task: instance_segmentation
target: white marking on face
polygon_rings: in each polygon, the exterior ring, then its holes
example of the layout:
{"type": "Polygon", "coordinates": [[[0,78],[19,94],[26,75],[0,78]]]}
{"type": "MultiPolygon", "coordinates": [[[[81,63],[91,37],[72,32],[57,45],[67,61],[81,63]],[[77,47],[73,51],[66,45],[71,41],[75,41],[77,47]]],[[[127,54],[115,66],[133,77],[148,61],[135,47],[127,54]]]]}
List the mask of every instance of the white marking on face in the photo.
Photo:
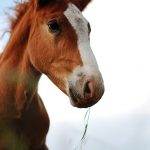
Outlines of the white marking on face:
{"type": "Polygon", "coordinates": [[[74,29],[77,35],[78,41],[78,47],[83,64],[83,66],[78,66],[73,72],[72,76],[70,77],[72,81],[76,82],[77,81],[79,77],[78,75],[82,73],[83,74],[88,76],[92,76],[92,75],[96,76],[100,74],[96,60],[94,55],[91,49],[90,44],[89,35],[88,22],[84,17],[81,12],[74,4],[70,3],[69,2],[68,7],[64,13],[64,14],[74,29]]]}

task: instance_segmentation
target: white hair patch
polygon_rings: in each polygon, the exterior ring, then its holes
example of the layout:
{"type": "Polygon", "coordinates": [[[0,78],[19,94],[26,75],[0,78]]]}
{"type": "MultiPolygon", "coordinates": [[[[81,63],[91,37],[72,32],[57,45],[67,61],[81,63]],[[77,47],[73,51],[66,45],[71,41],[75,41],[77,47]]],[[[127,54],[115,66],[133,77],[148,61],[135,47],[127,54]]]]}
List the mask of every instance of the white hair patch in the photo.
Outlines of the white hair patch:
{"type": "Polygon", "coordinates": [[[88,22],[84,17],[81,12],[74,4],[70,3],[69,2],[68,7],[64,13],[64,14],[68,20],[70,24],[71,24],[77,35],[78,41],[78,47],[83,64],[83,66],[79,66],[74,70],[73,75],[71,78],[73,79],[77,78],[77,75],[81,73],[89,76],[96,75],[100,74],[99,73],[99,71],[97,63],[94,55],[91,49],[90,44],[89,35],[88,22]]]}

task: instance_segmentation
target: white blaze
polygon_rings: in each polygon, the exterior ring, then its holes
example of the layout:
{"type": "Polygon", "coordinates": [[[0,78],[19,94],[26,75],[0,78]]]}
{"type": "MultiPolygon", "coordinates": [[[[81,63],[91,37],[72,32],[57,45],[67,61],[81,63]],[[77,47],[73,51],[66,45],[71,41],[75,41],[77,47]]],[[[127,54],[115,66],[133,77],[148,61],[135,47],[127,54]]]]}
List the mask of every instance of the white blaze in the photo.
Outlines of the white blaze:
{"type": "Polygon", "coordinates": [[[83,66],[78,66],[74,71],[70,78],[75,82],[79,79],[78,74],[82,74],[81,73],[88,76],[92,76],[92,75],[96,76],[100,74],[98,67],[95,57],[91,49],[90,44],[89,35],[88,22],[84,17],[81,12],[74,4],[70,3],[69,2],[68,7],[64,13],[64,14],[74,29],[77,35],[78,41],[78,47],[83,64],[83,66]]]}

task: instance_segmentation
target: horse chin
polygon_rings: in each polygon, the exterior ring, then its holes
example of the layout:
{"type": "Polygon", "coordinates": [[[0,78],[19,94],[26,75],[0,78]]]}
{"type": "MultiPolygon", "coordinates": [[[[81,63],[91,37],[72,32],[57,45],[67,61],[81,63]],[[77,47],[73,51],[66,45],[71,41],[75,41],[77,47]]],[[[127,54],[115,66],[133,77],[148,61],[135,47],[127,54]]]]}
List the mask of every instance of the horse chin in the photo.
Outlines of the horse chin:
{"type": "Polygon", "coordinates": [[[73,102],[75,101],[71,98],[70,97],[70,102],[73,107],[82,108],[87,108],[91,107],[97,103],[99,101],[95,102],[83,102],[83,100],[79,100],[78,98],[77,102],[73,102]]]}

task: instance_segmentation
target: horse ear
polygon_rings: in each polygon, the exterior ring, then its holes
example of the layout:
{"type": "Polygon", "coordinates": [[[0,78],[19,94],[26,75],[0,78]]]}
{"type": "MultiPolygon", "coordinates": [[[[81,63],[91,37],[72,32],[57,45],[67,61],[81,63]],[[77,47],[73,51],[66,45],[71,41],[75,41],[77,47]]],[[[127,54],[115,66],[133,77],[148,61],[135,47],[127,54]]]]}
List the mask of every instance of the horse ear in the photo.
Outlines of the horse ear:
{"type": "Polygon", "coordinates": [[[77,6],[82,12],[86,7],[91,1],[92,0],[68,0],[77,6]]]}
{"type": "Polygon", "coordinates": [[[51,2],[55,0],[35,0],[35,5],[37,9],[39,9],[44,7],[51,2]]]}

